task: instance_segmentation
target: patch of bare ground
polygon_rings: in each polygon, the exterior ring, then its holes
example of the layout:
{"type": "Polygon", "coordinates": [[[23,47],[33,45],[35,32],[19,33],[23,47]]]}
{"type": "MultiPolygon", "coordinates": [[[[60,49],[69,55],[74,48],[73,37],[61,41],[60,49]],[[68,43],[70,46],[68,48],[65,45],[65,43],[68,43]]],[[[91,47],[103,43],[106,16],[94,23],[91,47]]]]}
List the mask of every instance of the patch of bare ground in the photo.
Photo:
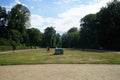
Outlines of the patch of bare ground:
{"type": "Polygon", "coordinates": [[[99,64],[101,65],[93,64],[44,64],[42,65],[23,65],[7,66],[0,66],[0,80],[120,80],[120,65],[103,65],[99,64]]]}

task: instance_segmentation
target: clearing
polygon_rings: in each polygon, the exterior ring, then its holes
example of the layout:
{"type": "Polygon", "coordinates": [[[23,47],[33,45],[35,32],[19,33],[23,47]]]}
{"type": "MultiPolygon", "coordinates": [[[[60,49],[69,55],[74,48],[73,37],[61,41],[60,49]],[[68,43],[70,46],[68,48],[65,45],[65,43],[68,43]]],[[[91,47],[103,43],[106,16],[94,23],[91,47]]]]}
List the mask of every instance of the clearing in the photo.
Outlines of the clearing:
{"type": "Polygon", "coordinates": [[[30,50],[25,50],[13,52],[11,52],[0,54],[0,65],[11,65],[28,64],[120,64],[120,53],[115,52],[101,51],[86,51],[88,50],[84,51],[75,49],[64,49],[64,54],[62,55],[53,55],[54,53],[54,49],[50,49],[52,50],[50,52],[46,52],[46,49],[32,49],[30,50]]]}

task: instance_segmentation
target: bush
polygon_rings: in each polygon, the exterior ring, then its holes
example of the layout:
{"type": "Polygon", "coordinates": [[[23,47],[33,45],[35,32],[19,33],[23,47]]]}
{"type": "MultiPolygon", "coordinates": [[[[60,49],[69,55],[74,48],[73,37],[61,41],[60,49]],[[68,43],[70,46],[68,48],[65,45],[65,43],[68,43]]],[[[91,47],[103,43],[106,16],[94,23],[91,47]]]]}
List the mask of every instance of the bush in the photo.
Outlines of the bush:
{"type": "MultiPolygon", "coordinates": [[[[0,46],[0,51],[6,51],[13,50],[12,46],[0,46]]],[[[16,50],[26,49],[30,49],[30,47],[27,47],[23,45],[19,45],[21,46],[16,46],[16,50]]]]}
{"type": "Polygon", "coordinates": [[[12,50],[12,46],[0,46],[0,51],[5,51],[12,50]]]}
{"type": "Polygon", "coordinates": [[[24,45],[19,45],[21,46],[16,46],[17,51],[18,50],[25,49],[29,49],[31,48],[24,45]]]}
{"type": "Polygon", "coordinates": [[[0,38],[0,45],[8,45],[6,46],[10,45],[10,40],[4,39],[5,38],[0,38]]]}

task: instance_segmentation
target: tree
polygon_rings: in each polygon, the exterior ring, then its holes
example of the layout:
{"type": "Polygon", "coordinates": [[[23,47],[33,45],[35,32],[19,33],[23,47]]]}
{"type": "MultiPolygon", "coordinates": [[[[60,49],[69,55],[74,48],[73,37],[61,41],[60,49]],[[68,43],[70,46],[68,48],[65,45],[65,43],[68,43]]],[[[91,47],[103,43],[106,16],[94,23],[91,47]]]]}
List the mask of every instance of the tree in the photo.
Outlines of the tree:
{"type": "Polygon", "coordinates": [[[48,47],[46,46],[52,47],[56,47],[56,32],[54,28],[52,27],[47,27],[44,32],[42,42],[44,43],[43,47],[48,47]]]}
{"type": "Polygon", "coordinates": [[[90,14],[85,16],[85,17],[81,19],[81,23],[80,36],[80,44],[82,48],[95,48],[99,49],[101,47],[104,49],[110,49],[119,50],[120,48],[120,38],[118,34],[120,34],[120,22],[119,24],[120,18],[120,1],[116,0],[112,1],[114,2],[107,3],[109,4],[105,7],[101,8],[101,9],[98,13],[94,14],[90,14]]]}
{"type": "Polygon", "coordinates": [[[102,9],[101,10],[99,13],[99,18],[98,16],[99,20],[98,18],[100,24],[101,36],[100,34],[101,38],[101,44],[104,49],[119,49],[120,45],[119,47],[120,43],[120,39],[118,34],[120,34],[120,22],[119,24],[120,16],[120,1],[115,0],[112,2],[108,3],[108,6],[102,9]]]}
{"type": "Polygon", "coordinates": [[[18,4],[14,6],[9,13],[9,18],[10,16],[9,21],[9,25],[11,26],[8,26],[12,29],[16,29],[22,33],[23,31],[24,33],[24,31],[28,26],[27,25],[29,21],[30,17],[30,12],[28,8],[20,4],[18,4]]]}
{"type": "Polygon", "coordinates": [[[62,47],[62,41],[61,36],[58,32],[56,35],[56,47],[62,47]]]}
{"type": "Polygon", "coordinates": [[[10,37],[10,38],[13,42],[14,40],[14,42],[16,45],[20,45],[23,39],[21,34],[19,33],[21,32],[17,32],[19,31],[12,29],[14,30],[10,30],[9,32],[10,34],[9,33],[10,37]]]}
{"type": "Polygon", "coordinates": [[[76,32],[78,30],[76,29],[78,28],[74,27],[70,29],[69,28],[68,33],[76,32]]]}
{"type": "Polygon", "coordinates": [[[30,12],[28,8],[20,4],[18,4],[14,6],[11,10],[8,15],[9,16],[8,23],[8,30],[14,29],[15,30],[19,31],[21,34],[23,38],[23,40],[22,44],[25,43],[26,43],[27,39],[27,35],[26,28],[28,27],[30,16],[30,12]]]}
{"type": "Polygon", "coordinates": [[[83,19],[82,17],[81,22],[80,36],[80,46],[86,48],[93,48],[97,47],[97,43],[98,45],[97,40],[97,29],[96,22],[97,24],[96,19],[96,14],[88,14],[90,15],[86,15],[83,19]]]}
{"type": "Polygon", "coordinates": [[[78,32],[77,28],[73,27],[74,28],[69,29],[67,32],[62,35],[62,47],[71,48],[78,48],[79,46],[79,30],[78,32]]]}
{"type": "Polygon", "coordinates": [[[35,46],[36,49],[36,46],[40,46],[41,40],[41,32],[36,28],[30,28],[32,29],[27,29],[27,32],[29,36],[29,45],[32,46],[30,47],[35,46]]]}
{"type": "Polygon", "coordinates": [[[7,38],[8,31],[7,30],[7,13],[5,8],[0,6],[0,37],[5,38],[7,38]]]}

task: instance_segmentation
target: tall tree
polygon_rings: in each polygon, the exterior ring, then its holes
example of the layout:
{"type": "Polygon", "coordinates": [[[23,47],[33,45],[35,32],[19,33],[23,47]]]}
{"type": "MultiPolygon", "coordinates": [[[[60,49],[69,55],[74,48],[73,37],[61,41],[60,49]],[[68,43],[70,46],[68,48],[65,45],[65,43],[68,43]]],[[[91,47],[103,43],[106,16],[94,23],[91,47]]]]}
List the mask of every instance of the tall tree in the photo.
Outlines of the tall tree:
{"type": "Polygon", "coordinates": [[[7,27],[7,13],[5,8],[0,6],[0,37],[7,38],[7,32],[8,34],[7,27]]]}
{"type": "Polygon", "coordinates": [[[96,19],[96,14],[88,14],[90,15],[86,15],[85,17],[81,19],[81,23],[80,36],[80,46],[86,48],[92,48],[96,47],[97,43],[97,32],[96,19]]]}
{"type": "Polygon", "coordinates": [[[71,48],[75,48],[79,47],[79,32],[77,28],[73,27],[74,28],[69,29],[67,32],[62,35],[62,47],[71,48]]]}
{"type": "Polygon", "coordinates": [[[101,35],[102,37],[103,38],[101,43],[104,48],[107,49],[119,49],[120,45],[119,47],[120,43],[120,39],[118,34],[120,34],[120,22],[119,24],[120,16],[120,1],[115,0],[112,2],[108,3],[108,6],[100,11],[101,15],[99,19],[100,26],[102,29],[103,35],[101,35]]]}
{"type": "Polygon", "coordinates": [[[62,39],[60,34],[58,32],[56,35],[56,47],[62,47],[62,39]]]}
{"type": "Polygon", "coordinates": [[[56,47],[56,32],[54,28],[52,27],[47,27],[44,32],[43,36],[43,40],[42,40],[44,44],[43,46],[45,47],[49,46],[50,47],[56,47]]]}
{"type": "Polygon", "coordinates": [[[36,49],[36,46],[40,46],[41,42],[41,36],[42,36],[40,31],[36,28],[30,28],[32,29],[27,29],[27,32],[29,36],[29,45],[32,46],[30,47],[35,46],[36,49]]]}
{"type": "Polygon", "coordinates": [[[70,29],[69,28],[68,33],[76,32],[78,30],[76,29],[78,28],[74,27],[70,29]]]}
{"type": "Polygon", "coordinates": [[[90,14],[85,16],[85,17],[81,19],[81,23],[80,38],[80,42],[82,47],[85,48],[98,48],[102,47],[104,49],[113,49],[117,50],[120,49],[120,38],[118,34],[120,34],[120,22],[119,24],[120,18],[120,1],[116,0],[112,1],[114,2],[107,3],[109,4],[105,7],[101,8],[101,9],[98,13],[94,14],[90,14]]]}
{"type": "Polygon", "coordinates": [[[9,13],[8,27],[8,31],[9,30],[13,29],[19,31],[21,34],[23,38],[23,43],[26,43],[27,39],[27,35],[26,28],[27,28],[29,23],[31,22],[29,22],[30,16],[30,12],[28,8],[20,4],[18,4],[14,6],[9,13]]]}

